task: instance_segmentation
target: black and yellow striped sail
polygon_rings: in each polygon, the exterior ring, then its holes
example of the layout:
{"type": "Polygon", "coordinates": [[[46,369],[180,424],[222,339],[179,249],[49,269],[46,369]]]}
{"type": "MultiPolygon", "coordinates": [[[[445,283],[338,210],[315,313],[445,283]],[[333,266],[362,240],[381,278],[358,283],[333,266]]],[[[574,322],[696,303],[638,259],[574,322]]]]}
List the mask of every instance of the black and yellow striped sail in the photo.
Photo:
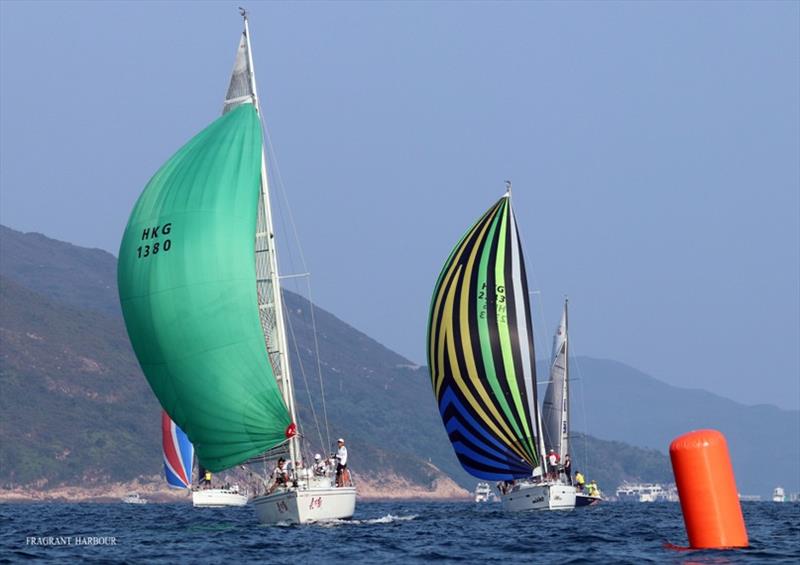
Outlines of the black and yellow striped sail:
{"type": "Polygon", "coordinates": [[[521,246],[509,196],[507,194],[491,207],[465,234],[447,259],[436,284],[432,299],[428,332],[428,360],[433,388],[444,424],[457,456],[466,471],[480,479],[507,480],[529,476],[539,463],[536,435],[535,359],[528,290],[521,246]]]}

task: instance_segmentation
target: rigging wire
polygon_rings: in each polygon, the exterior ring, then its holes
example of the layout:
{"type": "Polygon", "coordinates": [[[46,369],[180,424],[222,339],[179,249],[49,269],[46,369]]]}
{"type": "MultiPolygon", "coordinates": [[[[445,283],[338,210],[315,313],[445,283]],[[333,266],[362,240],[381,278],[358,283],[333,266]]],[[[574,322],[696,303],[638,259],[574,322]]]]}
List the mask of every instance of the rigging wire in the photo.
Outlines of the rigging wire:
{"type": "Polygon", "coordinates": [[[297,341],[293,323],[286,307],[284,305],[284,310],[285,318],[291,334],[297,360],[301,375],[302,375],[309,401],[313,418],[319,435],[320,443],[323,441],[321,433],[321,429],[314,404],[312,400],[311,392],[297,341]]]}
{"type": "MultiPolygon", "coordinates": [[[[580,398],[581,411],[584,430],[583,434],[584,444],[584,458],[585,468],[589,469],[588,442],[588,438],[587,434],[588,428],[588,421],[586,416],[585,397],[585,392],[583,384],[583,375],[578,361],[577,360],[577,355],[573,353],[572,358],[573,362],[578,374],[578,380],[580,380],[580,387],[581,391],[580,398]]],[[[575,349],[571,342],[571,338],[567,338],[570,339],[570,349],[575,349]]]]}
{"type": "MultiPolygon", "coordinates": [[[[293,234],[303,271],[308,271],[307,264],[295,221],[284,185],[275,149],[273,145],[270,133],[265,121],[262,116],[262,126],[267,144],[268,153],[271,157],[272,166],[269,171],[275,171],[275,176],[277,192],[280,193],[284,206],[280,207],[286,210],[286,215],[293,234]]],[[[318,333],[316,325],[315,307],[311,290],[310,274],[307,280],[308,301],[310,304],[312,332],[314,339],[314,352],[320,389],[320,395],[323,411],[323,417],[327,442],[320,447],[325,448],[331,444],[330,437],[329,424],[320,359],[318,333]]],[[[309,393],[309,400],[315,419],[318,434],[322,442],[322,431],[316,416],[313,399],[309,393]]],[[[287,246],[290,265],[294,262],[291,248],[287,246]]],[[[292,331],[296,351],[298,347],[292,331]]],[[[306,379],[306,387],[309,392],[308,384],[306,379]]],[[[303,372],[304,380],[307,378],[303,372]]]]}
{"type": "Polygon", "coordinates": [[[324,381],[322,377],[321,359],[319,351],[319,346],[318,333],[316,329],[315,314],[315,304],[312,295],[310,276],[307,280],[308,295],[311,308],[312,331],[314,338],[315,354],[317,367],[317,371],[319,378],[320,392],[325,428],[327,442],[325,446],[332,446],[328,422],[328,418],[324,388],[324,381]]]}

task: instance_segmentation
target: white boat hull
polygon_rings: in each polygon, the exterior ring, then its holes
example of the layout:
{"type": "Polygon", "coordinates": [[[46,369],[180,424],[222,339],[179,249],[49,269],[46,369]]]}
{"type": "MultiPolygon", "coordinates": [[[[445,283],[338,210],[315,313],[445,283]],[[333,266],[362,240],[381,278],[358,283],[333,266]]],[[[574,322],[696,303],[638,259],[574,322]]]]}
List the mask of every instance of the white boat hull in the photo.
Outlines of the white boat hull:
{"type": "Polygon", "coordinates": [[[195,490],[192,494],[193,507],[222,507],[233,506],[238,507],[245,506],[248,500],[247,496],[239,492],[229,489],[207,489],[195,490]]]}
{"type": "Polygon", "coordinates": [[[252,499],[259,521],[264,524],[291,523],[301,524],[351,518],[354,514],[356,498],[356,489],[352,487],[330,487],[326,488],[295,489],[283,490],[267,495],[258,496],[252,499]]]}
{"type": "Polygon", "coordinates": [[[146,504],[147,500],[143,498],[137,493],[130,493],[121,499],[122,502],[128,504],[146,504]]]}
{"type": "Polygon", "coordinates": [[[547,510],[571,510],[575,508],[576,488],[567,484],[553,483],[536,484],[532,483],[521,483],[511,491],[501,496],[504,511],[547,510]]]}

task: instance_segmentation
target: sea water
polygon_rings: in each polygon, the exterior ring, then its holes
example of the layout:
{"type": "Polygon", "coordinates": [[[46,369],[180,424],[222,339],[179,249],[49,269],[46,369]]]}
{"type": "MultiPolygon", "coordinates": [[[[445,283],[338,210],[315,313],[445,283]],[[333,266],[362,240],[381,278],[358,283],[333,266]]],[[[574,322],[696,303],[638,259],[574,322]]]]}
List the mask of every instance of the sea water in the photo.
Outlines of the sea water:
{"type": "Polygon", "coordinates": [[[510,514],[502,512],[499,504],[404,502],[359,502],[353,520],[316,525],[266,526],[258,523],[252,508],[194,509],[188,504],[153,504],[141,505],[80,503],[0,504],[0,563],[54,561],[189,563],[249,562],[318,564],[323,563],[493,563],[498,562],[529,563],[800,563],[800,503],[747,502],[742,504],[751,544],[746,550],[680,551],[668,545],[686,545],[686,536],[678,503],[609,503],[569,512],[527,512],[510,514]]]}

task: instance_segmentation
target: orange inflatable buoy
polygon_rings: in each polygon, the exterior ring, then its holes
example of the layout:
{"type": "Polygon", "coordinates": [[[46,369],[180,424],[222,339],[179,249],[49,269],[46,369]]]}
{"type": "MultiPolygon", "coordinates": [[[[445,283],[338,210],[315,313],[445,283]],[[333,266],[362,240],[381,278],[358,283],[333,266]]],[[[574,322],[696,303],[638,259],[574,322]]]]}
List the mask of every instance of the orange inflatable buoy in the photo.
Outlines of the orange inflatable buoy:
{"type": "Polygon", "coordinates": [[[748,537],[740,505],[727,443],[723,434],[715,430],[696,430],[678,437],[670,445],[670,456],[690,546],[695,549],[748,547],[748,537]]]}

